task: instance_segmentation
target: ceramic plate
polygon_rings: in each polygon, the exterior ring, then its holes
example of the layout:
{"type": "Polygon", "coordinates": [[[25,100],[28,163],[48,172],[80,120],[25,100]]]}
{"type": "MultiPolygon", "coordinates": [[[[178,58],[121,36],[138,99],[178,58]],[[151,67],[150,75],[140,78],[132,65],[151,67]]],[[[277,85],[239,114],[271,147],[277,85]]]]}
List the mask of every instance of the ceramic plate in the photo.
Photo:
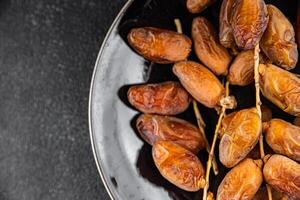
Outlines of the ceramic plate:
{"type": "MultiPolygon", "coordinates": [[[[127,34],[132,27],[152,26],[175,30],[174,19],[179,18],[182,22],[184,34],[190,35],[191,24],[193,17],[198,16],[187,13],[185,0],[130,0],[125,5],[115,20],[110,29],[99,53],[95,67],[91,85],[89,111],[90,133],[92,146],[97,166],[103,181],[111,198],[118,200],[159,200],[178,199],[182,200],[201,199],[202,192],[191,193],[178,189],[163,178],[155,167],[151,155],[151,147],[138,136],[135,129],[135,121],[139,113],[129,105],[126,96],[129,85],[147,82],[154,83],[170,80],[177,80],[171,71],[172,65],[164,65],[152,64],[135,53],[128,45],[126,38],[127,34]]],[[[253,86],[248,87],[231,87],[232,92],[238,100],[238,109],[254,106],[255,99],[253,86]]],[[[211,140],[218,114],[213,110],[199,106],[207,124],[206,133],[211,140]]],[[[296,0],[285,1],[281,0],[271,0],[277,6],[294,22],[296,18],[296,0]]],[[[200,14],[204,16],[218,28],[218,19],[220,7],[220,0],[200,14]]],[[[279,117],[289,121],[294,120],[289,116],[263,98],[263,103],[271,108],[275,117],[279,117]]],[[[211,176],[212,191],[216,192],[218,185],[228,170],[222,167],[218,177],[211,176]]],[[[186,119],[196,124],[194,114],[191,108],[177,117],[186,119]]],[[[199,156],[203,164],[206,163],[207,155],[206,151],[200,151],[199,156]]],[[[195,55],[191,55],[189,59],[197,61],[195,55]]],[[[299,71],[299,66],[294,72],[299,71]]]]}

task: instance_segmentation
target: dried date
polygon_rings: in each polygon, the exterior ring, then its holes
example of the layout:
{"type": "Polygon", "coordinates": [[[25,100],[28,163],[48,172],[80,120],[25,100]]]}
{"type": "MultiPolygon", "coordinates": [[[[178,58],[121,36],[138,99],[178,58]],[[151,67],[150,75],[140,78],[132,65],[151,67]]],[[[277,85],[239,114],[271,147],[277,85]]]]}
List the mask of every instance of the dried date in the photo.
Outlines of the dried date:
{"type": "Polygon", "coordinates": [[[189,95],[183,87],[179,83],[171,81],[157,84],[147,84],[134,86],[130,87],[127,94],[129,102],[136,108],[140,111],[144,113],[154,114],[171,115],[175,115],[180,113],[184,111],[188,108],[190,101],[189,95]]]}
{"type": "Polygon", "coordinates": [[[197,191],[205,186],[205,177],[204,179],[205,174],[204,169],[199,159],[191,152],[182,147],[181,146],[169,141],[160,140],[153,144],[152,153],[153,159],[157,168],[158,168],[162,176],[170,182],[180,188],[187,191],[197,191]]]}
{"type": "Polygon", "coordinates": [[[205,148],[205,142],[198,128],[192,124],[184,120],[178,118],[166,116],[154,115],[147,114],[143,114],[137,119],[136,126],[139,132],[143,139],[151,145],[153,145],[156,141],[160,140],[164,140],[171,141],[187,149],[196,154],[202,149],[205,148]]]}
{"type": "Polygon", "coordinates": [[[186,60],[190,53],[192,44],[191,40],[186,36],[182,34],[172,31],[151,27],[145,27],[143,28],[136,28],[132,29],[128,35],[128,41],[132,48],[146,59],[156,63],[165,64],[172,63],[184,60],[186,60]]]}

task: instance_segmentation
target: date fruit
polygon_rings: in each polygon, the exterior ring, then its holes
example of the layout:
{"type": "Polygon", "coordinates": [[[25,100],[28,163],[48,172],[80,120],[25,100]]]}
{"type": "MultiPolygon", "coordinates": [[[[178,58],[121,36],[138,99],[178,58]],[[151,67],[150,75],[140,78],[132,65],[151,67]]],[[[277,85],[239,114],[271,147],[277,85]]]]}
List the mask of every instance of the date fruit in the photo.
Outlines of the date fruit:
{"type": "Polygon", "coordinates": [[[260,82],[260,88],[263,95],[272,102],[284,111],[292,115],[296,116],[300,116],[300,78],[296,75],[271,64],[262,64],[259,66],[260,82]]]}
{"type": "Polygon", "coordinates": [[[233,6],[236,0],[223,0],[222,2],[219,19],[219,34],[220,42],[224,47],[229,48],[233,48],[233,50],[236,46],[231,25],[231,19],[233,8],[233,6]]]}
{"type": "Polygon", "coordinates": [[[269,21],[266,30],[263,35],[260,42],[260,46],[265,54],[273,61],[273,63],[287,70],[293,69],[295,67],[298,60],[298,54],[297,45],[295,41],[295,33],[294,29],[292,25],[289,21],[279,9],[272,5],[267,5],[267,8],[269,16],[269,21]]]}
{"type": "Polygon", "coordinates": [[[136,108],[140,111],[144,113],[152,114],[171,115],[175,115],[185,111],[188,107],[190,102],[190,98],[188,93],[186,91],[180,84],[176,82],[169,81],[164,83],[154,84],[147,84],[134,86],[130,87],[127,94],[129,102],[136,108]]]}
{"type": "Polygon", "coordinates": [[[205,142],[203,137],[198,128],[192,124],[184,120],[178,118],[166,116],[153,115],[147,114],[142,114],[137,120],[136,126],[142,138],[152,146],[156,141],[160,140],[164,140],[171,141],[187,149],[196,154],[202,149],[205,148],[205,142]]]}
{"type": "Polygon", "coordinates": [[[253,49],[259,42],[267,26],[268,20],[268,15],[266,6],[264,0],[237,0],[234,5],[231,23],[235,40],[238,47],[245,50],[253,49]]]}
{"type": "Polygon", "coordinates": [[[128,35],[128,41],[132,48],[146,59],[156,63],[165,64],[172,63],[184,60],[186,60],[189,55],[191,51],[192,41],[186,36],[182,34],[172,31],[151,27],[145,27],[143,28],[136,28],[132,29],[128,35]]]}
{"type": "Polygon", "coordinates": [[[286,194],[291,198],[300,199],[300,164],[284,156],[275,154],[277,155],[272,155],[266,163],[263,169],[263,174],[266,182],[272,187],[277,190],[286,194]]]}
{"type": "Polygon", "coordinates": [[[208,20],[203,17],[198,17],[193,20],[192,25],[192,36],[194,43],[194,48],[197,56],[201,62],[205,65],[213,72],[217,75],[225,75],[228,73],[228,69],[231,59],[231,57],[228,52],[227,49],[220,44],[217,34],[214,29],[212,25],[208,20]]]}
{"type": "Polygon", "coordinates": [[[260,160],[245,159],[239,164],[228,172],[221,183],[218,189],[217,196],[216,200],[233,200],[252,199],[256,193],[259,189],[263,181],[262,166],[263,162],[260,160]]]}
{"type": "Polygon", "coordinates": [[[187,0],[187,8],[189,11],[189,12],[194,14],[199,13],[201,12],[213,3],[216,1],[214,0],[187,0]]]}
{"type": "Polygon", "coordinates": [[[173,66],[173,72],[179,79],[184,88],[199,102],[207,107],[211,108],[215,108],[218,104],[220,102],[221,98],[225,96],[225,89],[217,77],[210,71],[202,65],[192,61],[185,61],[177,63],[173,66]]]}
{"type": "Polygon", "coordinates": [[[219,159],[223,165],[229,168],[233,167],[246,157],[249,152],[254,148],[258,141],[261,131],[262,124],[261,123],[260,118],[257,112],[256,108],[249,108],[251,109],[246,109],[235,112],[225,116],[222,122],[221,127],[219,134],[220,138],[221,138],[219,146],[219,159]]]}
{"type": "Polygon", "coordinates": [[[205,174],[204,169],[199,159],[191,152],[182,147],[181,146],[169,141],[160,140],[153,144],[152,153],[153,159],[157,168],[160,172],[163,177],[173,184],[182,189],[188,191],[197,191],[205,186],[205,174]]]}
{"type": "Polygon", "coordinates": [[[228,77],[230,84],[234,85],[245,86],[251,84],[254,80],[254,54],[253,50],[246,50],[248,51],[243,51],[237,55],[230,67],[228,77]]]}
{"type": "Polygon", "coordinates": [[[264,122],[263,128],[264,126],[265,136],[266,140],[268,144],[276,153],[288,156],[288,157],[300,162],[300,127],[293,125],[290,123],[280,119],[274,119],[269,122],[265,123],[264,122]]]}

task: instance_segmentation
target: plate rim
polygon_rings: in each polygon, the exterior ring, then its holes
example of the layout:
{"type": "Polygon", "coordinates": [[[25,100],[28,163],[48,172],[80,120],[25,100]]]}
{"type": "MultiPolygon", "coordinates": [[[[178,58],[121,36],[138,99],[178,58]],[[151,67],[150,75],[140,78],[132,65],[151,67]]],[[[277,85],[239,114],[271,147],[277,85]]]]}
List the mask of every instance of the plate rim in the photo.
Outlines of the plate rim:
{"type": "Polygon", "coordinates": [[[116,200],[115,194],[113,192],[110,188],[104,174],[103,168],[102,168],[100,155],[97,154],[95,148],[95,144],[93,128],[92,121],[92,98],[94,90],[94,86],[96,73],[99,67],[100,67],[99,64],[102,59],[102,57],[103,53],[106,48],[105,46],[112,32],[116,27],[117,23],[121,20],[125,13],[131,5],[135,0],[127,0],[127,1],[123,6],[115,18],[107,32],[105,37],[100,48],[94,67],[92,77],[90,84],[89,98],[88,107],[88,115],[89,131],[90,139],[93,155],[97,169],[103,184],[111,200],[116,200]]]}

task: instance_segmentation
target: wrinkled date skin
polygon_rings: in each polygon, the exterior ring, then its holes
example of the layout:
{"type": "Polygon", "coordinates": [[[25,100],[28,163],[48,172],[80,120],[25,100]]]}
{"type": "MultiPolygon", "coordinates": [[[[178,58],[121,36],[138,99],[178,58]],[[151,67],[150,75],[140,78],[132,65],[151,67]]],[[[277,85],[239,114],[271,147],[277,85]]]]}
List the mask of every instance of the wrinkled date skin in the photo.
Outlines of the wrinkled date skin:
{"type": "Polygon", "coordinates": [[[258,114],[256,108],[247,109],[241,110],[237,112],[232,113],[224,117],[219,134],[221,138],[219,146],[219,159],[223,165],[229,168],[233,167],[246,157],[249,152],[254,148],[258,141],[261,130],[262,125],[258,114]]]}
{"type": "Polygon", "coordinates": [[[260,41],[260,45],[265,54],[273,61],[273,63],[287,70],[293,69],[295,67],[298,60],[298,54],[297,45],[295,41],[295,33],[294,29],[292,25],[289,21],[279,9],[272,5],[267,5],[268,12],[269,16],[269,20],[268,25],[260,41]]]}
{"type": "Polygon", "coordinates": [[[143,28],[136,28],[132,29],[128,35],[128,41],[132,48],[134,49],[141,55],[148,60],[158,63],[163,64],[173,63],[179,61],[186,60],[189,55],[191,51],[192,42],[187,36],[171,31],[157,28],[149,27],[143,28]]]}
{"type": "Polygon", "coordinates": [[[290,123],[280,119],[274,119],[269,122],[265,123],[264,124],[264,129],[267,143],[276,153],[285,155],[299,162],[300,162],[300,127],[293,125],[290,123]]]}
{"type": "Polygon", "coordinates": [[[169,115],[175,115],[185,111],[189,107],[190,99],[189,95],[183,87],[179,83],[170,81],[166,82],[157,84],[151,84],[139,85],[130,87],[127,94],[129,102],[136,108],[140,111],[144,113],[154,114],[169,115]]]}
{"type": "Polygon", "coordinates": [[[147,114],[142,114],[137,120],[136,126],[139,132],[143,139],[151,145],[153,145],[156,141],[160,140],[164,140],[171,141],[187,149],[196,154],[202,149],[205,148],[205,142],[198,128],[192,124],[184,120],[178,118],[166,116],[153,115],[147,114]]]}
{"type": "Polygon", "coordinates": [[[189,11],[189,12],[194,14],[202,12],[202,11],[215,2],[215,0],[187,0],[187,8],[189,11]]]}
{"type": "Polygon", "coordinates": [[[197,56],[201,62],[217,75],[225,75],[228,73],[228,69],[231,59],[231,57],[228,52],[227,49],[220,44],[218,37],[213,27],[208,20],[203,17],[198,17],[193,20],[192,25],[192,39],[193,37],[195,51],[197,56]]]}
{"type": "Polygon", "coordinates": [[[272,187],[277,190],[282,192],[295,199],[300,199],[300,164],[284,156],[275,154],[277,155],[275,155],[271,156],[264,166],[263,173],[266,182],[272,187]]]}
{"type": "Polygon", "coordinates": [[[177,63],[173,66],[173,72],[179,79],[184,88],[199,102],[207,107],[211,108],[215,108],[217,106],[221,99],[225,94],[225,89],[217,77],[210,71],[202,65],[192,61],[185,61],[177,63]]]}
{"type": "Polygon", "coordinates": [[[229,70],[228,79],[230,83],[230,84],[234,85],[245,86],[251,84],[254,80],[254,54],[253,50],[249,50],[247,51],[243,51],[240,53],[238,55],[234,60],[229,70]]]}
{"type": "Polygon", "coordinates": [[[152,152],[153,159],[157,168],[158,168],[162,176],[170,182],[180,188],[187,191],[197,191],[205,186],[205,177],[204,179],[205,174],[204,169],[199,159],[193,153],[178,145],[174,143],[169,141],[159,140],[153,145],[152,152]]]}
{"type": "Polygon", "coordinates": [[[237,0],[234,5],[232,18],[231,23],[233,29],[233,33],[237,46],[242,49],[246,50],[253,49],[259,42],[267,26],[268,20],[268,15],[266,6],[264,0],[237,0]]]}
{"type": "Polygon", "coordinates": [[[262,64],[259,66],[260,82],[260,88],[263,95],[272,102],[284,111],[292,115],[296,116],[300,116],[300,78],[296,76],[296,75],[271,64],[266,65],[262,64]]]}
{"type": "Polygon", "coordinates": [[[217,196],[216,200],[251,200],[254,196],[260,187],[262,183],[263,179],[262,170],[261,170],[263,162],[260,160],[245,159],[239,164],[226,174],[218,189],[217,196]]]}
{"type": "Polygon", "coordinates": [[[236,0],[223,0],[222,2],[219,19],[219,34],[220,42],[224,47],[229,48],[235,48],[236,44],[234,39],[233,32],[231,25],[231,19],[233,8],[233,6],[236,0]]]}

